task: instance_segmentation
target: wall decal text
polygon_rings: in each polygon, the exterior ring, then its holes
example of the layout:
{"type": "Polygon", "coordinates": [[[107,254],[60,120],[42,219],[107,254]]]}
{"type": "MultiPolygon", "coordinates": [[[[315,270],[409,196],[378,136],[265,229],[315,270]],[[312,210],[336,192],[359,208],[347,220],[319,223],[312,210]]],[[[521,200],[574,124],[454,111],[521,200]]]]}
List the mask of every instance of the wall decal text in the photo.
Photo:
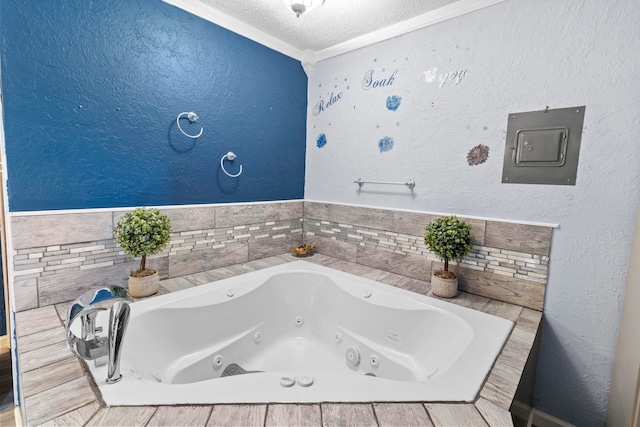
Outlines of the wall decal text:
{"type": "Polygon", "coordinates": [[[337,95],[331,92],[327,101],[323,98],[315,104],[312,112],[315,117],[337,102],[342,98],[344,92],[339,92],[337,95]]]}
{"type": "Polygon", "coordinates": [[[385,78],[377,79],[379,80],[374,79],[374,70],[370,70],[366,72],[363,78],[361,85],[364,90],[368,90],[372,88],[376,89],[375,88],[391,86],[394,82],[398,71],[396,68],[391,75],[385,78]]]}
{"type": "Polygon", "coordinates": [[[439,68],[435,67],[421,73],[424,77],[426,83],[434,83],[437,79],[439,83],[438,87],[441,89],[448,80],[454,81],[454,84],[457,85],[464,79],[469,72],[469,70],[465,69],[447,72],[438,74],[438,69],[439,68]]]}

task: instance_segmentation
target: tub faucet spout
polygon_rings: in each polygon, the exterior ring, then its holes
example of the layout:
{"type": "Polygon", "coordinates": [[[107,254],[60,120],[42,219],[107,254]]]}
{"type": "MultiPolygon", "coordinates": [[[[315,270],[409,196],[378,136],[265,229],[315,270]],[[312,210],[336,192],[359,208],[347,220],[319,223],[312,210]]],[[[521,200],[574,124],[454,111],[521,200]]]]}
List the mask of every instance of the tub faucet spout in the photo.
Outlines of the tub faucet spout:
{"type": "Polygon", "coordinates": [[[131,299],[127,290],[118,286],[108,286],[97,290],[87,292],[75,300],[69,307],[67,314],[66,330],[67,334],[67,344],[74,354],[86,360],[94,360],[98,367],[100,360],[104,365],[104,359],[108,359],[108,369],[106,383],[111,384],[117,382],[121,379],[120,368],[120,360],[122,345],[130,315],[130,307],[128,303],[131,299]],[[108,331],[107,337],[97,335],[103,331],[102,327],[95,326],[98,313],[110,308],[108,331]],[[81,319],[79,323],[74,326],[74,319],[81,319]]]}
{"type": "Polygon", "coordinates": [[[129,304],[123,301],[118,301],[112,306],[110,314],[108,342],[109,343],[108,356],[108,373],[106,381],[109,385],[117,382],[123,377],[120,373],[120,358],[122,343],[129,319],[130,313],[130,308],[129,304]]]}

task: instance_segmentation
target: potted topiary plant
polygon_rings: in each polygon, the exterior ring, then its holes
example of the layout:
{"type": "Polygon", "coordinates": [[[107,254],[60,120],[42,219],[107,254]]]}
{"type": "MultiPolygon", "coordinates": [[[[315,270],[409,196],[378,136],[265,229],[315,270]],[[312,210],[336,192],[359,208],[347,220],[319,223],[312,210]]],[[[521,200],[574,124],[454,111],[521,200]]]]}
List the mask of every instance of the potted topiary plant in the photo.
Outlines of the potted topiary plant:
{"type": "Polygon", "coordinates": [[[114,229],[116,240],[125,253],[133,257],[141,257],[139,269],[130,271],[128,286],[130,294],[135,297],[142,297],[152,295],[159,290],[159,277],[157,271],[147,268],[146,263],[147,255],[152,255],[157,253],[167,246],[171,237],[171,226],[169,218],[154,208],[137,208],[120,218],[114,229]]]}
{"type": "Polygon", "coordinates": [[[454,273],[449,271],[449,260],[460,260],[470,251],[472,242],[471,226],[469,224],[459,220],[456,216],[449,216],[439,218],[427,225],[425,229],[425,236],[424,240],[427,247],[437,256],[444,261],[444,270],[437,270],[433,272],[431,279],[431,288],[434,295],[442,297],[449,298],[456,296],[458,285],[457,277],[454,273]]]}

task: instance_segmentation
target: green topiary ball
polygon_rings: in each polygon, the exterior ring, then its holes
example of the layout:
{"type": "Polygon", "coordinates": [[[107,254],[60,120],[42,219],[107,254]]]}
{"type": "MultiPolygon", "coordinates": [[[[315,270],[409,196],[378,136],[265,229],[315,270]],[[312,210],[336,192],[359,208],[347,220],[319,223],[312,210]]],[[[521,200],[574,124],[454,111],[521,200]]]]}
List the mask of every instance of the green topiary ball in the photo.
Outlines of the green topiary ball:
{"type": "Polygon", "coordinates": [[[427,225],[425,229],[425,236],[424,240],[426,247],[447,264],[449,260],[460,260],[470,251],[472,242],[471,226],[469,224],[459,220],[456,216],[450,216],[439,218],[427,225]]]}
{"type": "Polygon", "coordinates": [[[127,254],[133,257],[138,257],[155,254],[159,252],[167,246],[171,237],[171,226],[169,218],[154,208],[137,208],[120,218],[114,230],[116,237],[116,241],[124,251],[127,254]]]}

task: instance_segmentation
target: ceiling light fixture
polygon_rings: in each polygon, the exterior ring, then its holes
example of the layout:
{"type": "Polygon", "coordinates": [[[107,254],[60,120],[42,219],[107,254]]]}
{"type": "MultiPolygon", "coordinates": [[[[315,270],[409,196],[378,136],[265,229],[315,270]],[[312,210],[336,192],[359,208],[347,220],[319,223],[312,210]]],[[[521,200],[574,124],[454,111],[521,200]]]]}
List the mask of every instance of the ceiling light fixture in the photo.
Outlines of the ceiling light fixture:
{"type": "Polygon", "coordinates": [[[306,12],[309,12],[323,5],[326,0],[283,0],[284,4],[288,7],[295,13],[297,17],[306,12]]]}

